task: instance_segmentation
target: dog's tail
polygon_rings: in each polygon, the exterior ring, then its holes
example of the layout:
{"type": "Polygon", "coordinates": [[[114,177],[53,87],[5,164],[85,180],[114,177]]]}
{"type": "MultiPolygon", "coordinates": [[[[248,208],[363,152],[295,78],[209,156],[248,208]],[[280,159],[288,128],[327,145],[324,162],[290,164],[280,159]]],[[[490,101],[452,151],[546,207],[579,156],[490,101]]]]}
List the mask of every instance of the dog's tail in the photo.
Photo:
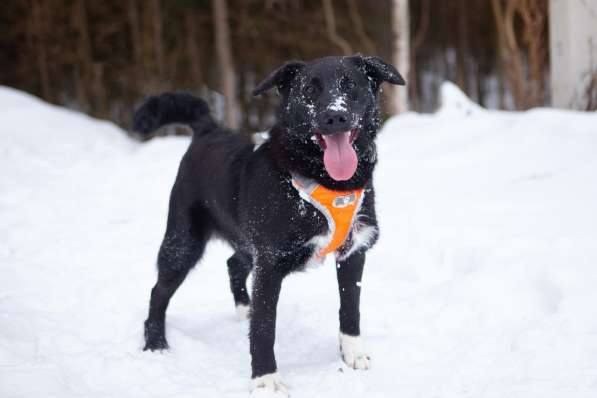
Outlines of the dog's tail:
{"type": "Polygon", "coordinates": [[[202,135],[214,130],[217,126],[210,114],[207,102],[188,93],[178,92],[174,93],[165,93],[160,95],[149,97],[139,109],[135,112],[133,120],[133,130],[145,136],[165,125],[175,123],[184,124],[190,126],[193,131],[194,135],[202,135]]]}

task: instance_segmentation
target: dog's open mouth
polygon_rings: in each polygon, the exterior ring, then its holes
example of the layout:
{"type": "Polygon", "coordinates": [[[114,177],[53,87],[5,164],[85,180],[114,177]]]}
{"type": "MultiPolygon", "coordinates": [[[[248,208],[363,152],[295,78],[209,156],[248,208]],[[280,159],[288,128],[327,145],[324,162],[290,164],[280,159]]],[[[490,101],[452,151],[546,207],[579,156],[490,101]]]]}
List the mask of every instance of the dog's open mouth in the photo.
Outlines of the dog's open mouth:
{"type": "Polygon", "coordinates": [[[355,174],[358,164],[358,160],[355,149],[352,145],[358,136],[358,131],[354,128],[353,130],[331,134],[325,134],[316,133],[315,136],[318,143],[324,153],[323,159],[325,168],[330,177],[338,181],[343,181],[348,180],[355,174]]]}

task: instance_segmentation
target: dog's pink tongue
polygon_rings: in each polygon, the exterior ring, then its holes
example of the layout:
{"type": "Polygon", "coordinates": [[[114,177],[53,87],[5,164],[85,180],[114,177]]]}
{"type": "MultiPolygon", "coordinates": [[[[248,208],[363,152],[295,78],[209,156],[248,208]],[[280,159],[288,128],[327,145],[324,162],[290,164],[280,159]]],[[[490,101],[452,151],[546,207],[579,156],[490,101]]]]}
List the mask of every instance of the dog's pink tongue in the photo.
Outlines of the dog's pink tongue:
{"type": "Polygon", "coordinates": [[[350,142],[351,131],[348,132],[338,133],[330,135],[323,135],[322,137],[325,141],[326,147],[323,159],[326,170],[332,179],[339,181],[349,180],[355,173],[358,165],[358,161],[356,153],[350,142]]]}

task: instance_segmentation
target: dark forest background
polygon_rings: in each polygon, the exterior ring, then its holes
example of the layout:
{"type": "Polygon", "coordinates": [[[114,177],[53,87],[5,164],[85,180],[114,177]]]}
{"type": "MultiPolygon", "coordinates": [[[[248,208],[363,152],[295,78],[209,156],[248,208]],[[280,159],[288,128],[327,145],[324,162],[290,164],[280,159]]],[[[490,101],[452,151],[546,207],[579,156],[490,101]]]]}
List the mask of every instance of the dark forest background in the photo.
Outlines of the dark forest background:
{"type": "MultiPolygon", "coordinates": [[[[227,19],[223,22],[214,16],[214,0],[4,0],[0,12],[0,83],[30,92],[50,102],[80,110],[94,116],[112,120],[125,128],[129,127],[132,111],[146,95],[167,90],[187,90],[207,98],[218,117],[223,118],[223,103],[215,31],[224,22],[229,30],[241,126],[251,130],[263,129],[270,124],[275,98],[254,99],[250,93],[256,82],[286,60],[297,59],[306,60],[327,55],[357,52],[379,55],[391,61],[394,44],[392,13],[393,2],[389,0],[226,0],[227,19]]],[[[442,81],[452,80],[475,101],[488,108],[524,109],[549,103],[548,68],[547,0],[410,0],[410,72],[407,78],[411,110],[432,112],[437,106],[437,90],[442,81]]]]}

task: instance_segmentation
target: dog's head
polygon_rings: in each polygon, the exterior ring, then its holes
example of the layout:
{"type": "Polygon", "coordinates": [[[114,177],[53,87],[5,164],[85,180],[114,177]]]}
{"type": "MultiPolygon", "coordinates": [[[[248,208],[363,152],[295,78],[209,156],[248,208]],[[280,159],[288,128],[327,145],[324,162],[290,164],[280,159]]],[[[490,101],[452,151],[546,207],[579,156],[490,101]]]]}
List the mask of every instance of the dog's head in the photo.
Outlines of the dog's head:
{"type": "Polygon", "coordinates": [[[376,158],[374,139],[380,123],[378,99],[380,85],[384,82],[401,85],[406,84],[396,68],[377,57],[356,55],[344,57],[327,57],[308,62],[289,62],[279,68],[254,89],[254,96],[276,87],[282,98],[278,114],[278,122],[272,131],[272,138],[282,146],[288,157],[287,161],[292,169],[329,185],[347,187],[360,184],[361,180],[369,178],[376,158]]]}

